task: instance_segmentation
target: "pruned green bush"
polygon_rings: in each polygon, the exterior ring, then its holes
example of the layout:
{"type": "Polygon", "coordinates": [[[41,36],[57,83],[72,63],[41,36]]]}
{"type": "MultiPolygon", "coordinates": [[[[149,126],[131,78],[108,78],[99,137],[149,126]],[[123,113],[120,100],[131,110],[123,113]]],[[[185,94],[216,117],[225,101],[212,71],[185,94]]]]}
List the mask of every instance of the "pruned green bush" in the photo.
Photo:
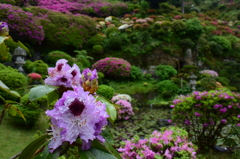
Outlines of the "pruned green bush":
{"type": "Polygon", "coordinates": [[[157,78],[158,76],[161,80],[165,80],[170,78],[176,75],[177,75],[177,70],[173,68],[175,67],[168,65],[159,65],[156,67],[156,71],[155,71],[157,78]]]}
{"type": "Polygon", "coordinates": [[[158,83],[157,84],[157,89],[159,93],[161,93],[165,91],[169,91],[173,94],[177,94],[176,93],[179,88],[178,85],[176,85],[173,81],[169,80],[164,80],[158,83]]]}
{"type": "Polygon", "coordinates": [[[106,97],[106,98],[111,100],[114,94],[114,89],[111,87],[107,85],[99,85],[99,86],[96,93],[99,95],[104,96],[102,97],[106,97]]]}

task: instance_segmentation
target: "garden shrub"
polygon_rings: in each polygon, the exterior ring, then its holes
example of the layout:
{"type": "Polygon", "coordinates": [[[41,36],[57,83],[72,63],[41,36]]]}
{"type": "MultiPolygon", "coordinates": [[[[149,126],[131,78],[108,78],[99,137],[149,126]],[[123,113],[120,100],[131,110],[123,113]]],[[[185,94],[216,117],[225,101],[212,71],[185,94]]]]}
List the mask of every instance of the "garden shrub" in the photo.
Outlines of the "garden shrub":
{"type": "Polygon", "coordinates": [[[184,38],[189,38],[194,41],[197,41],[202,34],[203,32],[203,27],[199,20],[195,18],[193,18],[188,20],[187,19],[186,26],[186,37],[184,38]]]}
{"type": "Polygon", "coordinates": [[[35,16],[33,16],[33,14],[28,12],[24,12],[20,7],[9,5],[11,4],[4,4],[0,3],[0,13],[2,21],[4,21],[8,23],[9,28],[11,31],[11,36],[16,37],[21,37],[21,39],[27,40],[31,40],[31,41],[40,43],[43,41],[44,37],[44,31],[42,25],[40,24],[35,16]]]}
{"type": "Polygon", "coordinates": [[[162,92],[167,90],[171,92],[173,93],[171,94],[175,94],[178,89],[179,89],[178,85],[176,85],[173,81],[169,80],[164,80],[158,83],[157,84],[157,89],[159,93],[163,93],[162,92]]]}
{"type": "Polygon", "coordinates": [[[8,46],[9,50],[9,52],[13,53],[14,51],[17,47],[21,47],[23,49],[28,53],[30,54],[30,52],[28,48],[23,44],[19,41],[17,42],[13,41],[13,39],[11,38],[8,39],[3,42],[8,46]]]}
{"type": "Polygon", "coordinates": [[[131,103],[125,100],[121,99],[119,100],[114,104],[120,105],[120,106],[117,111],[118,111],[118,119],[122,119],[127,120],[133,116],[134,114],[133,109],[131,103]]]}
{"type": "Polygon", "coordinates": [[[162,95],[163,99],[167,100],[171,98],[173,95],[172,91],[166,90],[164,91],[163,91],[161,95],[162,95]]]}
{"type": "Polygon", "coordinates": [[[42,111],[42,109],[44,110],[48,109],[45,107],[47,104],[47,97],[46,95],[36,100],[30,102],[28,98],[28,94],[26,94],[21,98],[20,105],[15,106],[23,113],[23,114],[26,119],[26,123],[19,115],[13,116],[10,117],[12,118],[14,123],[15,123],[19,126],[23,126],[29,128],[33,127],[37,122],[42,111]]]}
{"type": "Polygon", "coordinates": [[[126,94],[118,94],[114,96],[113,97],[111,100],[112,101],[115,103],[120,100],[124,100],[130,102],[132,101],[132,99],[130,95],[126,94]]]}
{"type": "Polygon", "coordinates": [[[226,54],[226,51],[228,51],[232,50],[232,46],[231,43],[226,37],[222,36],[214,36],[210,39],[220,45],[224,52],[222,53],[226,54]]]}
{"type": "Polygon", "coordinates": [[[240,111],[239,105],[240,99],[240,94],[228,91],[219,91],[215,90],[215,91],[194,92],[190,95],[186,96],[180,96],[176,98],[171,106],[173,108],[172,112],[172,116],[173,122],[187,130],[189,134],[189,139],[195,144],[199,147],[200,151],[209,150],[209,148],[215,145],[218,139],[222,139],[229,135],[222,133],[223,128],[231,124],[235,125],[240,126],[240,115],[239,117],[240,111]]]}
{"type": "Polygon", "coordinates": [[[91,46],[98,45],[102,45],[105,38],[104,36],[100,34],[97,34],[93,36],[88,40],[88,44],[93,45],[91,46]]]}
{"type": "Polygon", "coordinates": [[[23,87],[27,85],[27,80],[25,76],[21,73],[19,73],[17,69],[9,68],[4,68],[6,69],[1,69],[0,72],[0,80],[7,86],[12,90],[15,90],[21,87],[23,87]]]}
{"type": "Polygon", "coordinates": [[[212,78],[218,77],[218,73],[216,71],[210,70],[204,70],[200,71],[200,73],[207,77],[214,77],[212,78]]]}
{"type": "Polygon", "coordinates": [[[117,150],[121,152],[121,156],[123,159],[136,158],[143,158],[150,159],[165,158],[169,159],[176,158],[196,158],[196,155],[197,147],[190,142],[188,140],[188,133],[184,130],[180,128],[176,127],[169,127],[171,128],[166,128],[164,129],[160,132],[155,130],[152,134],[144,139],[140,139],[140,137],[136,135],[135,135],[133,139],[129,140],[123,142],[123,147],[122,147],[117,150]]]}
{"type": "Polygon", "coordinates": [[[96,92],[97,94],[105,97],[108,99],[112,99],[112,98],[114,94],[114,90],[111,86],[105,85],[102,84],[101,86],[100,84],[96,92]]]}
{"type": "Polygon", "coordinates": [[[39,60],[32,62],[29,66],[28,64],[27,70],[31,70],[32,71],[28,73],[37,73],[41,74],[41,75],[43,78],[44,80],[48,74],[48,68],[49,66],[41,60],[39,60]]]}
{"type": "Polygon", "coordinates": [[[97,72],[98,74],[98,83],[101,84],[103,83],[104,75],[102,72],[97,72]]]}
{"type": "Polygon", "coordinates": [[[117,33],[118,35],[119,31],[117,27],[110,27],[112,28],[107,28],[105,31],[106,36],[109,37],[115,33],[117,33]]]}
{"type": "Polygon", "coordinates": [[[92,49],[93,52],[96,53],[102,53],[103,51],[103,47],[100,45],[94,45],[92,49]]]}
{"type": "Polygon", "coordinates": [[[143,74],[141,69],[138,67],[132,65],[131,68],[130,76],[133,80],[142,79],[143,78],[143,74]]]}
{"type": "Polygon", "coordinates": [[[168,65],[158,65],[156,68],[156,69],[155,73],[157,77],[158,77],[162,80],[164,80],[169,79],[169,78],[174,76],[177,75],[177,70],[173,68],[175,67],[168,65]]]}
{"type": "Polygon", "coordinates": [[[74,62],[72,57],[68,54],[62,51],[54,50],[56,51],[52,51],[47,54],[47,58],[48,62],[52,65],[55,65],[58,60],[60,59],[64,59],[68,60],[68,64],[72,66],[74,62]]]}
{"type": "Polygon", "coordinates": [[[216,81],[220,82],[223,86],[228,86],[230,82],[230,80],[228,78],[224,77],[218,77],[217,76],[216,81]]]}
{"type": "Polygon", "coordinates": [[[205,77],[201,79],[200,82],[200,86],[201,86],[203,90],[207,90],[207,91],[216,89],[217,86],[215,78],[209,77],[205,77]]]}
{"type": "Polygon", "coordinates": [[[93,69],[97,69],[97,71],[103,72],[105,76],[118,77],[124,77],[129,76],[129,75],[131,71],[131,67],[130,63],[129,63],[123,59],[118,58],[114,58],[109,57],[102,59],[93,64],[92,67],[93,69]]]}

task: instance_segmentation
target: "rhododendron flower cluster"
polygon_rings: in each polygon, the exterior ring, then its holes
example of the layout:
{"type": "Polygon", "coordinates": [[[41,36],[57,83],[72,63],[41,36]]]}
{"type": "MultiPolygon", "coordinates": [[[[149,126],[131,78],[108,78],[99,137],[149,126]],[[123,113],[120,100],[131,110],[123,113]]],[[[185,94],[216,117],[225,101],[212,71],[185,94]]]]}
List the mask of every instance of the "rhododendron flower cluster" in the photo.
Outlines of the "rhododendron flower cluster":
{"type": "Polygon", "coordinates": [[[190,95],[178,97],[174,100],[171,106],[173,115],[172,120],[179,125],[184,127],[191,135],[190,139],[199,146],[200,149],[204,149],[214,145],[217,139],[225,137],[221,133],[222,129],[228,124],[240,125],[240,121],[239,117],[240,111],[240,94],[235,92],[225,91],[221,90],[221,91],[215,90],[217,91],[194,92],[190,95]]]}
{"type": "Polygon", "coordinates": [[[118,94],[114,96],[113,97],[111,100],[116,103],[117,101],[121,100],[125,100],[129,102],[133,101],[132,100],[132,98],[127,94],[118,94]]]}
{"type": "Polygon", "coordinates": [[[0,22],[0,36],[7,36],[9,31],[9,30],[8,26],[6,22],[0,22]]]}
{"type": "Polygon", "coordinates": [[[95,70],[92,71],[88,68],[84,70],[83,71],[81,75],[79,67],[75,64],[71,67],[67,64],[68,61],[64,59],[59,59],[61,60],[58,60],[55,67],[48,68],[48,72],[49,76],[46,78],[44,82],[49,85],[58,86],[63,86],[67,88],[71,88],[74,86],[82,86],[86,92],[87,91],[88,91],[93,94],[96,90],[98,86],[97,78],[98,80],[97,71],[95,70]]]}
{"type": "Polygon", "coordinates": [[[97,74],[96,70],[91,71],[90,69],[84,69],[81,75],[80,70],[75,64],[71,67],[67,64],[67,60],[63,59],[57,60],[57,62],[55,67],[48,69],[49,78],[48,76],[45,80],[45,83],[49,85],[60,86],[65,88],[62,93],[62,97],[55,103],[54,109],[46,111],[46,114],[51,117],[51,121],[52,125],[50,129],[52,137],[49,146],[50,152],[52,152],[57,148],[62,145],[63,142],[67,141],[71,144],[77,140],[77,138],[80,138],[82,142],[82,149],[84,150],[89,149],[93,140],[97,139],[104,142],[104,138],[100,134],[103,127],[107,125],[107,118],[109,117],[106,111],[106,105],[96,100],[88,91],[90,90],[85,90],[86,84],[91,90],[91,82],[95,81],[93,85],[97,83],[97,74]]]}
{"type": "Polygon", "coordinates": [[[105,58],[98,61],[92,65],[92,68],[97,70],[98,71],[103,73],[108,76],[119,77],[124,77],[129,76],[129,75],[131,71],[131,67],[130,63],[122,59],[118,58],[114,58],[108,57],[109,58],[105,58]]]}
{"type": "Polygon", "coordinates": [[[186,131],[176,127],[172,127],[168,129],[167,129],[163,132],[154,131],[150,136],[144,139],[140,139],[137,135],[132,139],[129,141],[125,141],[125,147],[121,148],[117,150],[123,153],[121,155],[123,159],[148,159],[165,158],[167,159],[180,158],[182,157],[192,159],[196,158],[196,146],[195,146],[190,142],[188,142],[187,137],[187,133],[186,131]]]}
{"type": "Polygon", "coordinates": [[[200,73],[208,76],[214,77],[218,77],[218,73],[212,70],[202,70],[204,71],[200,71],[200,73]]]}
{"type": "Polygon", "coordinates": [[[121,106],[118,110],[118,117],[119,119],[123,119],[127,120],[132,116],[134,115],[133,109],[132,108],[131,103],[125,100],[119,99],[121,100],[119,100],[115,103],[121,106]]]}
{"type": "Polygon", "coordinates": [[[61,145],[64,141],[68,141],[71,144],[76,141],[77,138],[80,138],[82,141],[82,149],[84,150],[89,149],[91,145],[91,141],[97,139],[104,142],[104,138],[100,134],[103,126],[107,125],[107,119],[108,115],[106,111],[106,105],[100,102],[97,102],[93,96],[87,92],[85,92],[81,86],[74,86],[72,91],[64,92],[62,97],[57,102],[54,107],[54,109],[46,111],[46,114],[51,117],[52,125],[52,136],[53,136],[49,145],[50,152],[52,152],[61,145]]]}

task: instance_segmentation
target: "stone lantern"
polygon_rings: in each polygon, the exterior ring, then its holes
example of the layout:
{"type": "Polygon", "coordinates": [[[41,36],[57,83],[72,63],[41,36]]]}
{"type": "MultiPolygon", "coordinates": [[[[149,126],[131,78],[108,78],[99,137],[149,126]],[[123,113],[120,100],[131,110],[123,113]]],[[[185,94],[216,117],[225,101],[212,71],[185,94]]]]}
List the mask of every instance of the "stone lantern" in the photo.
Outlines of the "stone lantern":
{"type": "Polygon", "coordinates": [[[197,89],[195,87],[197,83],[196,84],[196,80],[197,76],[194,75],[192,71],[191,74],[189,78],[190,78],[190,86],[193,92],[194,91],[197,89]]]}
{"type": "Polygon", "coordinates": [[[22,67],[25,63],[25,61],[24,57],[26,57],[26,55],[27,55],[25,50],[18,46],[14,51],[14,56],[16,60],[15,63],[17,66],[17,68],[20,73],[24,73],[24,71],[22,67]]]}

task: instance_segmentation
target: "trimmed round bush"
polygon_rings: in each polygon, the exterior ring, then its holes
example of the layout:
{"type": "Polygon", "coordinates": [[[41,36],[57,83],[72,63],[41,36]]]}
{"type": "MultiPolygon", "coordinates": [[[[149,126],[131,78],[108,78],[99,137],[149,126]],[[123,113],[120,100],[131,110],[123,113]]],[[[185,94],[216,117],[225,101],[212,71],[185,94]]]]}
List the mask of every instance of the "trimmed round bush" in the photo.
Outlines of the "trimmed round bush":
{"type": "Polygon", "coordinates": [[[0,72],[0,80],[12,90],[15,90],[16,89],[27,85],[27,80],[25,76],[21,73],[18,72],[18,70],[11,68],[4,68],[6,69],[1,69],[0,72]]]}
{"type": "Polygon", "coordinates": [[[68,54],[62,51],[54,50],[56,51],[49,52],[47,56],[47,60],[48,60],[50,64],[55,65],[58,60],[63,59],[69,60],[68,61],[68,63],[69,65],[73,65],[74,61],[73,63],[73,58],[68,54]]]}
{"type": "Polygon", "coordinates": [[[26,123],[19,115],[13,116],[10,117],[13,119],[13,122],[20,126],[23,126],[29,128],[33,127],[37,122],[42,111],[42,109],[46,110],[48,108],[44,107],[47,105],[47,97],[46,95],[36,100],[30,102],[28,98],[28,94],[25,94],[21,99],[20,103],[22,104],[20,105],[15,106],[22,112],[26,120],[26,123]]]}
{"type": "Polygon", "coordinates": [[[143,78],[143,74],[140,68],[135,66],[131,66],[131,69],[130,76],[133,80],[142,79],[143,78]]]}
{"type": "Polygon", "coordinates": [[[99,85],[99,86],[96,92],[97,94],[105,97],[108,99],[112,99],[112,98],[114,94],[114,89],[111,87],[107,85],[99,85]]]}
{"type": "Polygon", "coordinates": [[[156,68],[156,72],[155,70],[156,76],[158,76],[161,80],[165,80],[170,78],[176,75],[177,75],[177,70],[173,68],[175,67],[168,65],[158,65],[156,68]]]}
{"type": "Polygon", "coordinates": [[[96,53],[102,53],[103,51],[103,47],[100,45],[94,45],[92,49],[93,52],[96,53]]]}
{"type": "Polygon", "coordinates": [[[129,76],[129,75],[131,71],[131,65],[126,60],[118,58],[113,58],[109,57],[98,61],[92,65],[93,70],[94,69],[98,69],[96,70],[99,71],[103,73],[107,76],[116,77],[125,77],[129,76]]]}
{"type": "Polygon", "coordinates": [[[48,68],[49,66],[41,60],[38,60],[33,62],[29,65],[28,65],[27,69],[32,71],[29,72],[31,72],[38,73],[42,75],[43,79],[46,78],[47,74],[48,76],[48,68]]]}
{"type": "Polygon", "coordinates": [[[160,93],[163,93],[165,91],[169,91],[173,93],[171,94],[175,94],[179,88],[178,85],[176,85],[173,81],[169,80],[165,80],[163,81],[162,81],[158,83],[157,84],[157,88],[160,93]]]}

